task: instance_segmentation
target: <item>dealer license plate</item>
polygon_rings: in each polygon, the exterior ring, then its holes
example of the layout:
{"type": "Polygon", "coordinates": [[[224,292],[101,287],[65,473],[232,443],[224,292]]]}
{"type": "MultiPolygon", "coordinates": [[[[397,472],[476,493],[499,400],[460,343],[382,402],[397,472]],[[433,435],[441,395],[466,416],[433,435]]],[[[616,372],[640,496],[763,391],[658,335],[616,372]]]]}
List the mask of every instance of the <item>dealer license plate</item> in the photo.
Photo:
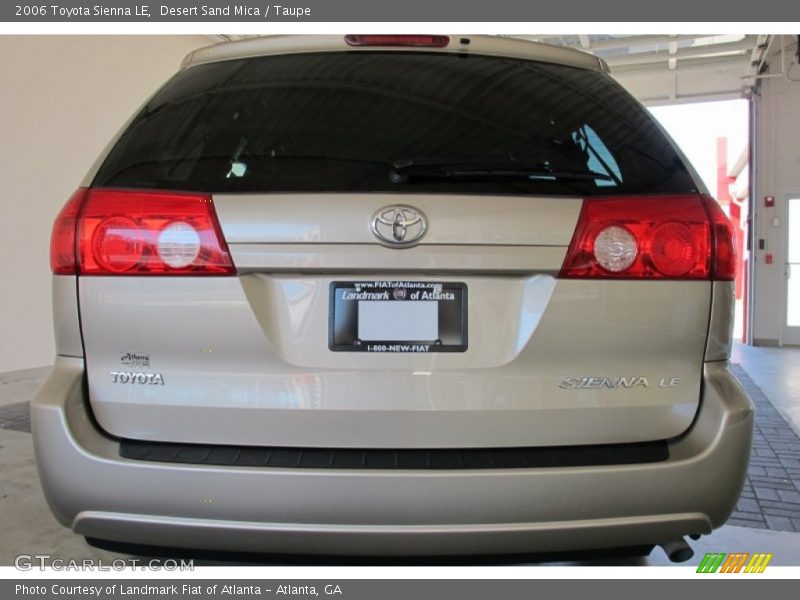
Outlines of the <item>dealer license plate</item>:
{"type": "Polygon", "coordinates": [[[464,352],[467,348],[467,286],[463,283],[403,281],[350,281],[332,283],[330,289],[330,311],[329,348],[334,351],[402,353],[451,352],[464,352]]]}

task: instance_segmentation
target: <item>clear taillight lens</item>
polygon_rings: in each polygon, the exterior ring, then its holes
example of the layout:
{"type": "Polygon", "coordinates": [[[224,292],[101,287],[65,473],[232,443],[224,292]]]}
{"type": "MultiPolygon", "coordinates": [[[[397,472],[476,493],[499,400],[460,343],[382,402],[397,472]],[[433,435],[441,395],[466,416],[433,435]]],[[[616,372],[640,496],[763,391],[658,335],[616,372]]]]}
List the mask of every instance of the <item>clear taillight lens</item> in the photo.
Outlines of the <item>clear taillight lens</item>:
{"type": "Polygon", "coordinates": [[[233,275],[235,270],[218,222],[211,198],[207,195],[152,191],[90,189],[77,192],[56,220],[51,246],[51,258],[54,273],[77,273],[83,275],[233,275]],[[67,271],[71,248],[72,270],[67,271]]]}
{"type": "Polygon", "coordinates": [[[183,221],[176,221],[168,225],[159,233],[156,246],[159,258],[168,266],[175,269],[186,268],[196,261],[202,248],[201,238],[197,230],[190,224],[183,221]]]}
{"type": "Polygon", "coordinates": [[[594,240],[593,253],[595,259],[601,267],[610,272],[618,273],[628,269],[636,259],[638,252],[637,242],[633,234],[624,227],[612,225],[600,231],[594,240]]]}

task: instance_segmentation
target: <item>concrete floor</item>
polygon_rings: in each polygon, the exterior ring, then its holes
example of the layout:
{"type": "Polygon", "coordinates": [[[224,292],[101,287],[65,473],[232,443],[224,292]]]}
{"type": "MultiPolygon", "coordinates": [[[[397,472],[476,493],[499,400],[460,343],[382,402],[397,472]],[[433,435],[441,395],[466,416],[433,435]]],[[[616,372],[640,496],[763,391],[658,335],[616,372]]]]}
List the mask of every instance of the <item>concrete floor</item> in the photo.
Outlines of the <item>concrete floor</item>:
{"type": "Polygon", "coordinates": [[[800,436],[800,347],[753,347],[736,342],[732,352],[732,362],[741,364],[754,382],[765,394],[796,433],[800,436]]]}
{"type": "MultiPolygon", "coordinates": [[[[101,558],[107,561],[126,556],[90,547],[80,538],[58,524],[48,509],[40,487],[35,467],[30,433],[0,428],[0,530],[3,542],[0,546],[0,565],[11,565],[18,554],[48,554],[55,558],[68,559],[101,558]]],[[[794,430],[800,433],[800,349],[753,348],[737,345],[734,350],[733,360],[741,364],[752,379],[765,393],[794,430]]],[[[800,533],[738,526],[727,525],[691,544],[696,554],[687,564],[697,565],[706,552],[771,552],[774,556],[771,565],[800,566],[800,533]]],[[[0,408],[29,401],[41,380],[41,371],[31,371],[28,375],[0,376],[0,408]]],[[[663,552],[657,548],[645,559],[613,559],[588,563],[558,563],[572,564],[671,565],[663,552]]]]}

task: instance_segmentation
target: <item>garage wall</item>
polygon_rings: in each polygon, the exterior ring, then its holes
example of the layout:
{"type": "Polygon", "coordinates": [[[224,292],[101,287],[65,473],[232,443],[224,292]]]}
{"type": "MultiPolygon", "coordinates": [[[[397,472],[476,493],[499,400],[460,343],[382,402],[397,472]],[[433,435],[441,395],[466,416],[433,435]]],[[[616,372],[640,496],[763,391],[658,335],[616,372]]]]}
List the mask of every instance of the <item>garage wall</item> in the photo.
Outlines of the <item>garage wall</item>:
{"type": "MultiPolygon", "coordinates": [[[[800,82],[790,82],[782,77],[762,79],[760,93],[756,99],[755,192],[756,240],[765,239],[765,250],[755,249],[755,295],[753,321],[753,340],[756,345],[776,345],[780,343],[785,313],[784,263],[786,228],[784,213],[784,195],[800,191],[800,82]],[[774,208],[764,207],[764,196],[775,196],[776,204],[774,208]],[[765,257],[768,253],[774,256],[773,264],[766,264],[765,257]],[[779,219],[777,226],[774,218],[779,219]]],[[[775,65],[771,73],[780,73],[780,55],[770,57],[770,64],[775,65]]],[[[795,66],[793,77],[800,75],[795,66]]]]}
{"type": "Polygon", "coordinates": [[[49,237],[52,220],[111,137],[143,101],[176,70],[185,54],[210,42],[202,36],[0,36],[0,239],[0,373],[52,364],[53,348],[50,299],[49,237]]]}

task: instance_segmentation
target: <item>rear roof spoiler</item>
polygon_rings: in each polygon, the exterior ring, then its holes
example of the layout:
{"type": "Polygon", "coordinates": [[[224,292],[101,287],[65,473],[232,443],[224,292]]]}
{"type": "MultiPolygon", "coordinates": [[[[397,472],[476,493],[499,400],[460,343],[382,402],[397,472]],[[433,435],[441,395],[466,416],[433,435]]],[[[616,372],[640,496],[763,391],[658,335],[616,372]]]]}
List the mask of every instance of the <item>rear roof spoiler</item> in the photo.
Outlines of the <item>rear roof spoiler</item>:
{"type": "Polygon", "coordinates": [[[608,72],[608,67],[604,61],[590,54],[574,49],[514,38],[479,35],[450,35],[450,42],[443,48],[417,47],[373,46],[355,47],[347,44],[346,35],[290,35],[262,36],[220,43],[198,49],[188,54],[182,62],[181,68],[187,68],[195,65],[220,61],[277,54],[348,51],[354,52],[371,51],[441,52],[518,58],[564,65],[591,70],[608,72]]]}

